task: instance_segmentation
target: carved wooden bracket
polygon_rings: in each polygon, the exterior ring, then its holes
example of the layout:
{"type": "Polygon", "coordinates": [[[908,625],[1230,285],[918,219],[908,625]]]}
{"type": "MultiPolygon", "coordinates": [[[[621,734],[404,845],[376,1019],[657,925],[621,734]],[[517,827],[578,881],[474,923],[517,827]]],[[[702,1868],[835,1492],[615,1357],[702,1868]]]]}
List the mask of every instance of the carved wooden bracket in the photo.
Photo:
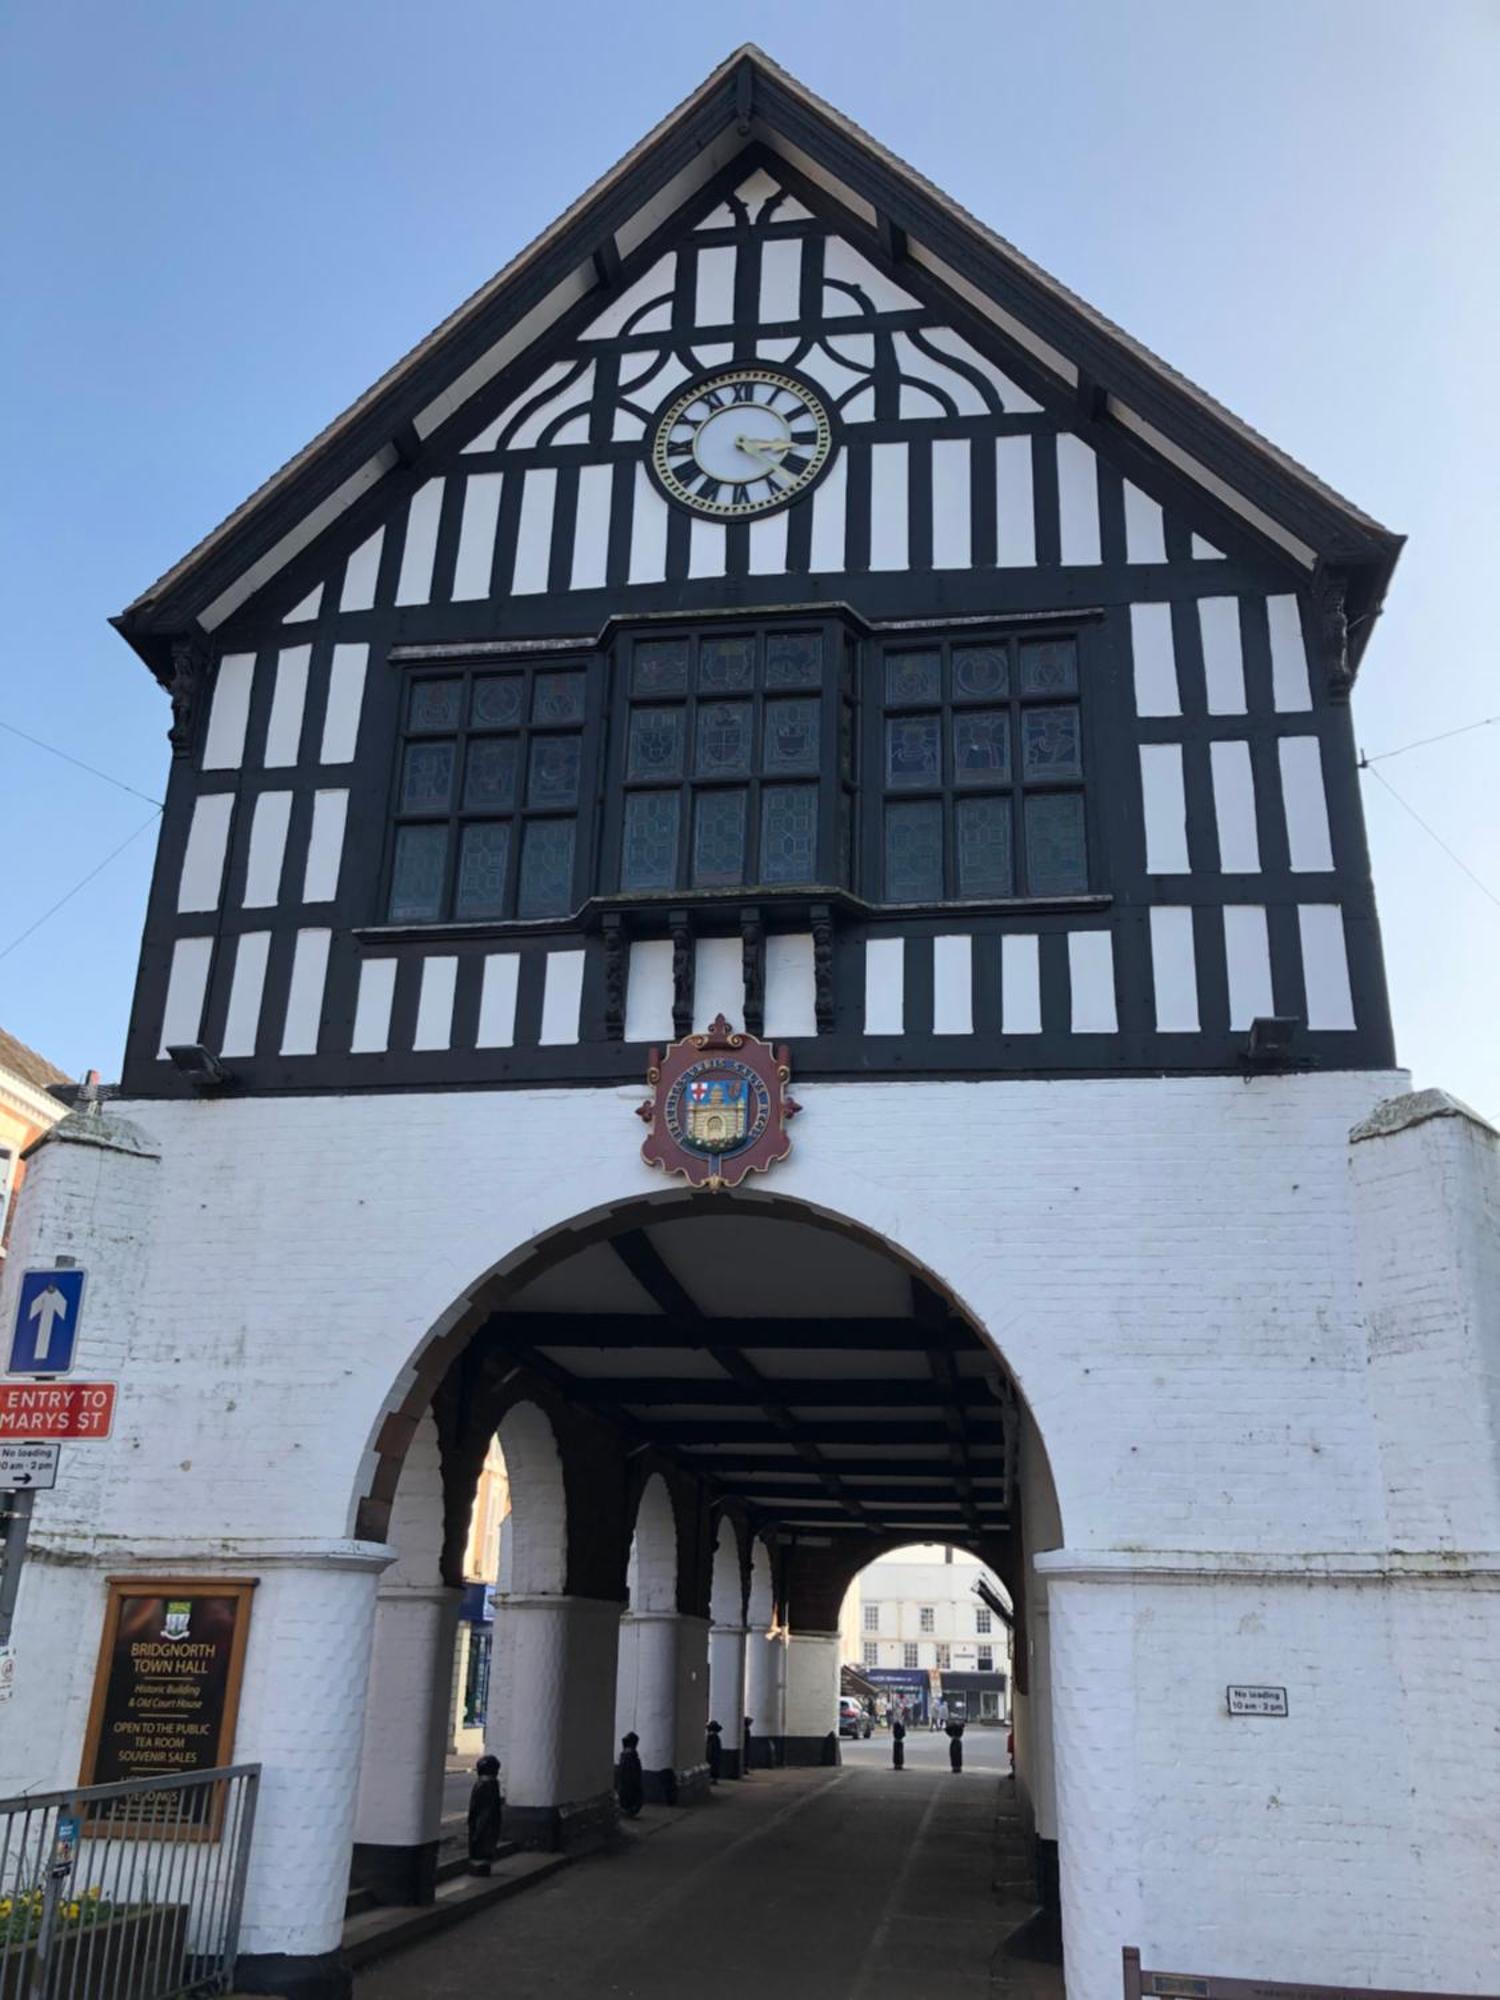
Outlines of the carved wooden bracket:
{"type": "Polygon", "coordinates": [[[672,946],[673,1008],[674,1034],[680,1038],[692,1032],[695,964],[692,933],[688,911],[674,910],[669,913],[668,923],[672,946]]]}
{"type": "Polygon", "coordinates": [[[742,945],[742,973],[744,997],[744,1027],[758,1037],[764,1034],[765,970],[765,930],[761,911],[751,908],[740,913],[740,926],[742,945]]]}
{"type": "Polygon", "coordinates": [[[827,904],[816,904],[811,908],[815,991],[815,1014],[818,1034],[832,1033],[835,1025],[835,931],[833,911],[827,904]]]}
{"type": "Polygon", "coordinates": [[[629,959],[629,935],[624,917],[619,914],[608,914],[603,919],[605,997],[604,1002],[604,1023],[607,1040],[620,1041],[624,1038],[629,959]]]}
{"type": "Polygon", "coordinates": [[[184,757],[191,753],[199,693],[206,684],[208,671],[207,659],[201,640],[190,634],[171,641],[171,671],[165,683],[172,707],[172,722],[167,734],[174,757],[184,757]]]}

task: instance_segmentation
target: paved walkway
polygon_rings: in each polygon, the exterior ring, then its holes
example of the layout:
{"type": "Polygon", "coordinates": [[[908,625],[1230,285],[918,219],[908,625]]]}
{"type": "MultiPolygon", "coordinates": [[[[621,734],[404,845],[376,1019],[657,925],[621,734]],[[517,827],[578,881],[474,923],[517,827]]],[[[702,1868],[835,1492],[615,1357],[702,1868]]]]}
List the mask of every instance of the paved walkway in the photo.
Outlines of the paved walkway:
{"type": "Polygon", "coordinates": [[[455,2000],[569,2000],[594,1995],[639,2000],[826,2000],[1061,2000],[1061,1982],[1050,1968],[1008,1962],[1001,1941],[1030,1911],[1006,1880],[1015,1843],[1001,1838],[997,1872],[997,1813],[1009,1813],[1012,1787],[990,1768],[950,1774],[939,1738],[931,1750],[915,1742],[906,1772],[890,1770],[888,1744],[845,1746],[848,1762],[840,1769],[767,1773],[719,1789],[708,1804],[682,1812],[652,1812],[625,1833],[615,1851],[582,1861],[530,1893],[359,1974],[356,2000],[455,2000]]]}

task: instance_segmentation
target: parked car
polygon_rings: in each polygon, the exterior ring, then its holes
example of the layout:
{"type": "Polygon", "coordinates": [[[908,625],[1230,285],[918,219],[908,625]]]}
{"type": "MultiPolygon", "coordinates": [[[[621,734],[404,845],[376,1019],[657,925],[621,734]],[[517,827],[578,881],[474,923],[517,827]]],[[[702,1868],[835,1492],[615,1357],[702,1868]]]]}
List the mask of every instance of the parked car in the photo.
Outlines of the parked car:
{"type": "Polygon", "coordinates": [[[857,1698],[848,1695],[839,1697],[839,1721],[838,1732],[841,1737],[861,1738],[868,1739],[872,1735],[873,1725],[872,1719],[863,1705],[857,1698]]]}

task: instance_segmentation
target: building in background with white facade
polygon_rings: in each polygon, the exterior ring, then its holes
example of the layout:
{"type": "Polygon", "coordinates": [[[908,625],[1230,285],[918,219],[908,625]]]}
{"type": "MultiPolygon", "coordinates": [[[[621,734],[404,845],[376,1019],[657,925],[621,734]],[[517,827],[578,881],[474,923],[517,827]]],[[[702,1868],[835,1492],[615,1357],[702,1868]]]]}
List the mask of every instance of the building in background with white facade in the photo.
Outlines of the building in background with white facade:
{"type": "Polygon", "coordinates": [[[1008,1718],[1011,1681],[1011,1621],[1001,1583],[977,1559],[960,1549],[924,1543],[895,1551],[863,1569],[850,1588],[840,1620],[843,1663],[858,1668],[887,1700],[898,1700],[919,1720],[928,1720],[940,1694],[953,1714],[975,1722],[998,1723],[1008,1718]],[[982,1581],[996,1603],[986,1602],[976,1587],[982,1581]]]}

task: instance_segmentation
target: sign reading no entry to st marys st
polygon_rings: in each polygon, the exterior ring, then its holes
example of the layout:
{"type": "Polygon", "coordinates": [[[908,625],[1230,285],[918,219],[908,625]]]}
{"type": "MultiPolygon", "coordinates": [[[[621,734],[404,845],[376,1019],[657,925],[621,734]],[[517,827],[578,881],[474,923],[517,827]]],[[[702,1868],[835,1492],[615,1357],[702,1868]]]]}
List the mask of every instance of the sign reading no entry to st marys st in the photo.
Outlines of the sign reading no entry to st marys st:
{"type": "Polygon", "coordinates": [[[117,1384],[107,1382],[38,1383],[0,1381],[0,1444],[9,1441],[100,1441],[110,1436],[117,1384]]]}
{"type": "Polygon", "coordinates": [[[53,1377],[67,1374],[73,1366],[82,1311],[85,1271],[77,1267],[29,1269],[22,1274],[8,1364],[9,1373],[53,1377]]]}

